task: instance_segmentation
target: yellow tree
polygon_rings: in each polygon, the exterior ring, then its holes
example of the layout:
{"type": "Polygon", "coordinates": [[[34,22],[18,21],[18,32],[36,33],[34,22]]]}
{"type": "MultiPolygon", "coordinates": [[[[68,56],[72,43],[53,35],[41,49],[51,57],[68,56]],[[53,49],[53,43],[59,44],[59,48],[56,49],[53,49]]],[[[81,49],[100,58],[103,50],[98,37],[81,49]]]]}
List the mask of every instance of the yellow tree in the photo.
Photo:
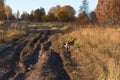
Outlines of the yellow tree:
{"type": "Polygon", "coordinates": [[[74,8],[69,5],[65,6],[64,6],[59,9],[55,12],[55,17],[56,17],[58,21],[69,21],[74,20],[76,11],[75,12],[74,8]]]}
{"type": "Polygon", "coordinates": [[[9,19],[12,14],[12,10],[9,5],[6,5],[5,8],[5,12],[7,19],[8,21],[9,19]]]}
{"type": "Polygon", "coordinates": [[[5,18],[4,9],[4,0],[0,0],[0,20],[3,20],[5,18]]]}
{"type": "Polygon", "coordinates": [[[55,16],[55,12],[62,7],[59,6],[61,5],[56,5],[58,6],[52,7],[50,8],[47,15],[42,16],[42,21],[55,21],[56,20],[55,16]]]}
{"type": "Polygon", "coordinates": [[[21,19],[24,20],[29,20],[29,13],[25,12],[23,12],[22,16],[21,14],[21,19]]]}
{"type": "Polygon", "coordinates": [[[48,21],[46,22],[51,21],[56,21],[56,19],[54,15],[54,14],[49,13],[49,14],[42,16],[42,21],[48,21]]]}

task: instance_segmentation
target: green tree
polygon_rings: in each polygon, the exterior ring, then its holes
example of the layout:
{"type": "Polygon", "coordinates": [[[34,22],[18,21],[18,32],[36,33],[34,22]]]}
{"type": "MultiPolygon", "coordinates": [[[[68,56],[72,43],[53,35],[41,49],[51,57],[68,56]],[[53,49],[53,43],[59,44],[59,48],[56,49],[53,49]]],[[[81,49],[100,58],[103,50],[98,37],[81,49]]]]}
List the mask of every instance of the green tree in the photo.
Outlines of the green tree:
{"type": "Polygon", "coordinates": [[[75,12],[74,8],[69,5],[65,6],[64,6],[59,9],[55,12],[55,17],[56,17],[58,21],[70,21],[75,19],[75,15],[76,11],[75,12]]]}

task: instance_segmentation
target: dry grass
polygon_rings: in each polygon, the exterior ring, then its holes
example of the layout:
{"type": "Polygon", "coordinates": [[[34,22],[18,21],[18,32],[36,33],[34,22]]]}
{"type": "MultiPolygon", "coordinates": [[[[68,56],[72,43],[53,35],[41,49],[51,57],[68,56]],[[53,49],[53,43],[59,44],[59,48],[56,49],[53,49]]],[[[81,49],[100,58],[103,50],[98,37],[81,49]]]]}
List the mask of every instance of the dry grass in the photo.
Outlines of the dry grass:
{"type": "MultiPolygon", "coordinates": [[[[90,25],[87,26],[83,25],[82,26],[69,24],[61,27],[58,26],[59,24],[53,26],[52,24],[45,24],[43,27],[46,26],[50,25],[50,29],[53,30],[57,30],[57,29],[65,31],[67,30],[67,33],[63,35],[64,34],[59,33],[54,35],[50,37],[50,41],[52,41],[52,45],[51,48],[55,50],[55,52],[59,53],[62,58],[65,70],[66,70],[72,80],[120,80],[120,30],[119,25],[108,26],[104,26],[90,25]],[[65,51],[63,48],[64,43],[65,43],[72,40],[70,39],[76,38],[75,44],[71,46],[69,52],[65,51]],[[51,26],[52,25],[52,28],[51,26]],[[111,28],[112,27],[114,28],[111,28]]],[[[20,24],[13,24],[9,26],[8,25],[5,29],[4,26],[0,27],[0,45],[2,45],[6,42],[4,41],[8,41],[18,36],[25,34],[26,25],[20,24]]],[[[31,26],[34,27],[42,27],[40,23],[40,25],[35,25],[35,24],[31,26]]],[[[50,76],[54,77],[53,73],[52,75],[51,73],[50,76]]],[[[28,27],[30,27],[29,25],[28,27]]]]}
{"type": "Polygon", "coordinates": [[[25,31],[26,25],[18,23],[13,23],[9,24],[4,24],[0,26],[0,46],[2,46],[7,43],[11,40],[20,36],[26,33],[25,31]]]}
{"type": "Polygon", "coordinates": [[[0,21],[0,25],[1,25],[5,22],[2,21],[0,21]]]}
{"type": "Polygon", "coordinates": [[[111,28],[107,26],[106,27],[106,28],[101,27],[97,26],[90,26],[90,25],[86,27],[88,28],[80,28],[74,31],[67,34],[62,35],[60,34],[57,35],[52,37],[51,39],[53,40],[53,44],[52,48],[54,48],[62,57],[64,61],[65,68],[69,74],[71,78],[71,80],[120,80],[120,43],[120,28],[117,27],[119,26],[113,26],[118,28],[111,28]],[[70,47],[70,53],[68,53],[64,52],[62,46],[63,48],[63,43],[67,43],[65,42],[72,40],[70,39],[74,38],[78,39],[76,40],[74,45],[70,47]],[[71,63],[70,58],[67,62],[64,55],[66,54],[70,56],[68,57],[71,58],[72,62],[72,63],[71,63]],[[68,65],[68,61],[71,65],[72,64],[77,64],[72,66],[68,65]],[[93,27],[95,28],[92,28],[93,27]]]}
{"type": "Polygon", "coordinates": [[[46,23],[42,22],[44,23],[32,23],[28,25],[28,28],[31,29],[43,29],[56,30],[64,30],[64,31],[68,29],[70,27],[66,26],[63,25],[67,23],[55,22],[44,22],[46,23]]]}
{"type": "Polygon", "coordinates": [[[48,29],[47,30],[49,29],[50,30],[57,30],[55,31],[59,30],[57,31],[62,30],[66,30],[69,28],[65,26],[62,25],[64,24],[59,22],[55,22],[51,23],[53,22],[43,23],[32,23],[32,22],[28,24],[28,23],[21,22],[5,23],[3,25],[1,21],[0,24],[1,22],[0,29],[0,46],[2,46],[7,42],[8,42],[13,39],[22,35],[26,33],[27,30],[29,34],[30,30],[32,34],[32,30],[33,32],[40,29],[44,30],[48,29]]]}

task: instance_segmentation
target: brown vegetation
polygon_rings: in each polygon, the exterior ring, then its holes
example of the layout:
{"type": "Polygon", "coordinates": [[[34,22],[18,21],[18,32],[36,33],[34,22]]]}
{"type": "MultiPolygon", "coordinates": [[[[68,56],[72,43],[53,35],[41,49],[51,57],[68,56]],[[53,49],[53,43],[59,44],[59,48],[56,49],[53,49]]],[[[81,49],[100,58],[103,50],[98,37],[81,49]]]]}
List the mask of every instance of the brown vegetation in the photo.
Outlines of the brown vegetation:
{"type": "Polygon", "coordinates": [[[88,16],[85,12],[83,12],[78,15],[77,23],[84,25],[85,24],[89,24],[90,22],[90,20],[88,16]]]}
{"type": "MultiPolygon", "coordinates": [[[[95,25],[93,29],[91,25],[87,26],[92,28],[83,28],[77,29],[77,31],[70,32],[69,34],[63,34],[65,35],[57,34],[59,35],[54,35],[51,37],[52,43],[53,44],[52,47],[56,52],[59,52],[62,58],[64,63],[65,69],[68,73],[70,77],[71,80],[119,80],[120,78],[120,58],[120,39],[119,41],[120,33],[120,29],[110,28],[100,28],[99,29],[97,25],[96,27],[95,25]],[[64,47],[64,43],[71,41],[72,36],[73,37],[77,39],[76,40],[73,46],[70,46],[70,50],[68,51],[64,50],[63,45],[64,47]]],[[[103,26],[99,26],[100,27],[102,27],[103,26]]]]}
{"type": "Polygon", "coordinates": [[[4,24],[0,25],[0,46],[2,46],[6,44],[6,43],[10,43],[8,42],[14,39],[19,37],[20,36],[24,35],[26,32],[25,28],[26,29],[27,29],[26,25],[21,23],[2,23],[4,24]]]}
{"type": "Polygon", "coordinates": [[[120,24],[120,6],[119,8],[120,4],[120,1],[118,0],[99,0],[96,10],[96,16],[99,22],[101,23],[105,23],[116,24],[116,23],[120,24]]]}
{"type": "MultiPolygon", "coordinates": [[[[50,9],[48,14],[45,14],[44,8],[37,9],[32,11],[30,15],[28,12],[23,12],[20,19],[19,19],[19,11],[17,11],[16,16],[16,21],[10,21],[11,19],[15,20],[15,15],[13,15],[10,6],[4,6],[4,0],[0,0],[0,15],[0,29],[0,80],[120,80],[120,24],[120,17],[119,15],[120,11],[119,4],[119,0],[99,0],[96,11],[92,12],[88,15],[87,10],[86,10],[79,14],[77,18],[75,18],[75,12],[74,8],[69,5],[62,7],[58,5],[50,9]],[[17,21],[20,20],[24,21],[17,21]],[[8,21],[3,21],[6,20],[8,21]]],[[[83,0],[83,2],[87,2],[87,0],[83,0]]]]}
{"type": "MultiPolygon", "coordinates": [[[[34,78],[36,80],[40,79],[41,80],[57,79],[58,80],[91,80],[89,79],[95,80],[99,80],[103,79],[104,80],[115,79],[119,80],[120,78],[120,68],[119,70],[120,64],[120,48],[119,44],[120,44],[119,38],[120,36],[120,32],[119,25],[110,26],[86,25],[77,25],[65,24],[61,27],[59,27],[61,25],[57,23],[56,24],[48,23],[39,24],[31,23],[24,26],[24,28],[28,25],[28,28],[30,28],[29,35],[25,36],[23,36],[15,41],[14,44],[6,45],[6,47],[0,48],[0,63],[1,61],[0,70],[0,79],[12,79],[10,80],[22,79],[29,80],[34,78]],[[65,42],[70,44],[69,49],[65,49],[64,46],[65,42]],[[48,28],[41,30],[40,26],[45,27],[45,26],[49,26],[48,28]],[[52,29],[53,26],[57,26],[56,27],[56,29],[52,29]],[[59,28],[58,30],[57,28],[58,26],[59,28]],[[32,28],[30,26],[31,24],[32,28]],[[115,27],[113,28],[110,27],[115,27]],[[50,29],[48,30],[45,29],[50,29]]],[[[12,26],[15,28],[11,23],[11,26],[9,30],[11,29],[12,31],[12,26]]],[[[17,29],[15,30],[20,30],[21,28],[17,29]]],[[[24,24],[22,23],[21,27],[24,24]]]]}

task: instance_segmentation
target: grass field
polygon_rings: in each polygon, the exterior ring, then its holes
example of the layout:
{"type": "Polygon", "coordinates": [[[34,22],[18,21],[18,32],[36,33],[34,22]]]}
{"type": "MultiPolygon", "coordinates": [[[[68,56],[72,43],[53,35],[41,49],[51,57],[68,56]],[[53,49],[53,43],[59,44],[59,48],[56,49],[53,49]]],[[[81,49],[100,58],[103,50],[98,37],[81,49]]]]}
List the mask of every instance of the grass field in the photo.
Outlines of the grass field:
{"type": "MultiPolygon", "coordinates": [[[[120,80],[120,29],[119,25],[78,25],[70,23],[63,24],[59,23],[43,23],[37,24],[33,23],[27,24],[22,24],[18,23],[20,24],[12,24],[8,26],[8,24],[5,28],[5,25],[0,27],[0,46],[5,46],[6,42],[9,42],[15,38],[19,38],[18,42],[7,51],[7,50],[3,51],[3,56],[7,54],[9,50],[11,54],[12,53],[13,53],[12,49],[16,49],[14,53],[17,55],[16,53],[18,53],[24,56],[20,56],[21,60],[26,59],[31,60],[36,58],[36,54],[41,54],[42,49],[45,49],[46,51],[43,50],[42,54],[43,53],[51,53],[47,55],[43,55],[43,57],[39,58],[36,59],[41,62],[36,62],[35,66],[38,68],[30,71],[32,74],[29,78],[31,79],[32,76],[36,77],[38,75],[34,75],[39,73],[37,69],[42,68],[46,67],[45,71],[44,69],[41,71],[46,72],[43,74],[48,75],[42,80],[48,80],[59,79],[59,77],[68,79],[73,80],[120,80]],[[67,51],[64,47],[64,43],[65,44],[73,39],[75,39],[75,40],[74,44],[70,45],[70,47],[67,51]],[[66,72],[66,76],[68,76],[67,78],[60,72],[61,70],[66,72]],[[45,66],[39,65],[42,64],[41,61],[47,64],[43,64],[47,66],[45,66]],[[24,35],[25,34],[29,34],[29,36],[19,37],[24,35]],[[35,57],[29,57],[33,55],[34,53],[35,57]],[[53,53],[49,50],[53,49],[53,53]],[[35,33],[32,36],[31,33],[35,33]],[[55,68],[59,66],[59,69],[55,68]],[[59,72],[62,75],[58,75],[59,72]],[[54,31],[53,33],[51,32],[54,31]],[[51,63],[46,63],[49,62],[51,63]]],[[[23,70],[25,74],[24,74],[26,77],[27,72],[23,70]]],[[[25,65],[21,67],[25,67],[27,65],[23,64],[25,65]]],[[[19,61],[15,63],[19,63],[20,60],[17,60],[19,61]]],[[[15,58],[19,56],[17,56],[12,57],[15,58]]],[[[16,64],[17,67],[20,64],[16,64]]],[[[3,57],[3,61],[4,63],[4,59],[3,57]]],[[[11,57],[8,58],[11,59],[11,57]]],[[[5,62],[8,63],[10,62],[5,62]]]]}
{"type": "Polygon", "coordinates": [[[55,36],[55,35],[51,38],[53,42],[52,48],[56,50],[56,52],[61,53],[60,55],[61,55],[64,61],[65,68],[69,74],[71,78],[71,80],[120,80],[120,28],[111,28],[111,26],[105,28],[100,26],[94,26],[94,27],[89,25],[88,28],[77,28],[77,30],[71,32],[63,35],[59,34],[55,36]],[[76,38],[74,45],[70,46],[70,48],[69,52],[65,53],[67,52],[63,51],[63,44],[69,41],[71,41],[72,38],[76,38]]]}

